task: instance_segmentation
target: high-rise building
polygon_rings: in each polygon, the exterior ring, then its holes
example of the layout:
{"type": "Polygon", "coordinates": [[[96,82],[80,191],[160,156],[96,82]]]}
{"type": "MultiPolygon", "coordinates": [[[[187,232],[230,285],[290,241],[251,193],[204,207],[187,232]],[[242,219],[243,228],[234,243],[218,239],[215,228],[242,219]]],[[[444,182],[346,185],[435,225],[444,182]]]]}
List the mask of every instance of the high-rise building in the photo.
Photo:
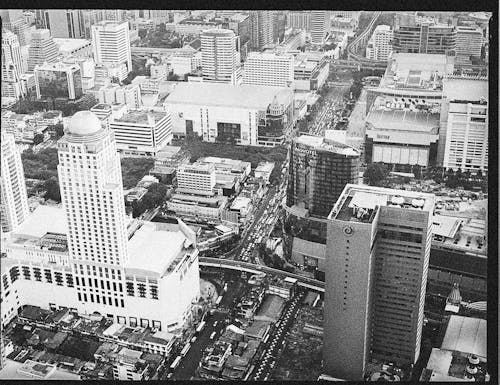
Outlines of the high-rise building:
{"type": "Polygon", "coordinates": [[[7,134],[2,131],[1,138],[1,200],[0,204],[1,224],[2,232],[10,232],[17,229],[26,219],[29,214],[29,210],[23,167],[19,151],[16,146],[14,136],[7,134]]]}
{"type": "Polygon", "coordinates": [[[254,50],[261,50],[265,46],[274,42],[273,37],[273,11],[262,10],[260,11],[250,11],[250,48],[254,50]]]}
{"type": "Polygon", "coordinates": [[[212,29],[203,32],[201,36],[202,66],[203,79],[207,81],[224,83],[237,84],[238,80],[236,48],[237,39],[233,31],[224,29],[212,29]]]}
{"type": "Polygon", "coordinates": [[[287,27],[295,29],[302,29],[308,31],[310,30],[311,11],[295,11],[287,13],[287,27]]]}
{"type": "Polygon", "coordinates": [[[471,56],[478,58],[482,57],[481,56],[481,51],[485,40],[481,28],[469,27],[461,26],[456,28],[456,61],[460,63],[461,62],[469,63],[471,56]]]}
{"type": "Polygon", "coordinates": [[[359,171],[359,152],[350,146],[320,137],[303,135],[293,140],[291,148],[287,200],[288,207],[297,206],[307,210],[310,215],[325,217],[330,213],[331,209],[347,183],[357,183],[359,171]]]}
{"type": "Polygon", "coordinates": [[[251,52],[248,56],[244,66],[243,84],[284,87],[293,87],[294,73],[294,57],[290,54],[283,54],[266,52],[262,53],[255,52],[251,52]]]}
{"type": "Polygon", "coordinates": [[[447,117],[440,129],[440,140],[444,145],[444,156],[442,164],[446,169],[450,168],[457,170],[468,171],[475,175],[478,171],[485,173],[488,169],[488,79],[449,78],[444,80],[443,89],[443,100],[441,114],[447,117]]]}
{"type": "Polygon", "coordinates": [[[30,35],[28,31],[28,26],[22,14],[22,10],[18,9],[7,9],[5,10],[0,10],[0,17],[2,21],[2,27],[16,34],[18,37],[20,45],[23,46],[30,43],[30,35]]]}
{"type": "Polygon", "coordinates": [[[212,196],[215,194],[216,174],[215,166],[212,164],[183,164],[178,167],[177,172],[177,187],[176,192],[190,194],[208,196],[212,196]]]}
{"type": "Polygon", "coordinates": [[[375,29],[368,43],[366,50],[366,56],[368,59],[384,61],[388,59],[392,53],[392,44],[393,32],[390,26],[386,25],[378,25],[375,29]]]}
{"type": "Polygon", "coordinates": [[[1,67],[1,75],[2,83],[1,88],[2,96],[13,98],[17,100],[25,95],[25,88],[22,83],[21,79],[21,75],[26,72],[25,63],[22,59],[21,51],[18,38],[15,34],[3,28],[2,35],[2,44],[1,67]]]}
{"type": "Polygon", "coordinates": [[[51,35],[56,38],[84,38],[85,36],[81,10],[73,9],[50,9],[46,11],[46,28],[50,29],[51,35]]]}
{"type": "MultiPolygon", "coordinates": [[[[131,51],[128,22],[102,21],[92,26],[92,43],[95,63],[107,66],[119,65],[125,63],[127,67],[128,72],[132,71],[132,66],[131,51]]],[[[119,80],[124,80],[128,74],[122,73],[119,80]]]]}
{"type": "Polygon", "coordinates": [[[413,364],[418,360],[424,316],[424,303],[432,233],[432,216],[434,208],[434,195],[360,185],[347,185],[334,206],[328,218],[326,286],[325,291],[325,316],[323,358],[326,373],[335,377],[348,380],[362,380],[368,363],[375,360],[394,363],[398,365],[413,364]]]}
{"type": "Polygon", "coordinates": [[[402,14],[395,17],[395,25],[393,37],[393,52],[412,53],[445,54],[450,53],[456,49],[456,28],[452,25],[434,24],[433,21],[425,19],[421,20],[413,15],[406,15],[402,14]]]}
{"type": "Polygon", "coordinates": [[[330,20],[328,11],[311,11],[310,22],[311,43],[316,45],[320,45],[324,44],[328,33],[330,20]]]}
{"type": "Polygon", "coordinates": [[[51,35],[49,29],[37,29],[32,34],[32,40],[29,48],[28,67],[28,71],[32,72],[36,65],[41,65],[45,63],[45,62],[50,63],[56,62],[60,57],[60,53],[58,48],[51,35]]]}
{"type": "Polygon", "coordinates": [[[35,83],[37,98],[64,98],[72,100],[80,98],[83,94],[81,69],[79,65],[75,64],[68,64],[61,62],[55,63],[46,63],[42,65],[37,65],[34,70],[35,79],[35,83]]]}

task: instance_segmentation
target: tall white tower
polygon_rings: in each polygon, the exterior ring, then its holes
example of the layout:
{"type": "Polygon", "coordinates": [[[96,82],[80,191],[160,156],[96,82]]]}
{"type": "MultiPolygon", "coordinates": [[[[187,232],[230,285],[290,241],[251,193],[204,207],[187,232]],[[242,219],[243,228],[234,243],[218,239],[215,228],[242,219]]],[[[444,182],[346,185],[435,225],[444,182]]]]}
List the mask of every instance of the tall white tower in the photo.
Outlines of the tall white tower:
{"type": "Polygon", "coordinates": [[[13,136],[2,132],[1,135],[1,173],[0,178],[1,194],[0,211],[2,232],[9,232],[15,230],[18,226],[22,224],[29,214],[29,211],[25,181],[21,158],[13,136]]]}
{"type": "Polygon", "coordinates": [[[106,66],[126,63],[128,72],[132,71],[131,47],[130,42],[129,30],[127,22],[109,21],[102,21],[92,26],[92,43],[95,62],[106,66]]]}
{"type": "Polygon", "coordinates": [[[6,69],[9,63],[13,64],[16,71],[17,78],[22,73],[26,72],[27,68],[22,68],[22,61],[21,50],[18,37],[13,33],[5,29],[2,32],[2,52],[1,56],[2,62],[2,80],[13,80],[4,76],[4,66],[6,69]]]}
{"type": "Polygon", "coordinates": [[[207,81],[216,82],[237,84],[237,67],[236,44],[236,36],[232,30],[220,29],[211,29],[203,32],[201,36],[202,65],[203,79],[207,81]]]}
{"type": "Polygon", "coordinates": [[[68,227],[68,244],[70,256],[73,261],[78,299],[81,303],[90,303],[105,313],[115,313],[111,307],[124,307],[123,289],[122,284],[123,266],[127,259],[127,233],[120,161],[116,148],[113,131],[102,129],[99,119],[91,111],[80,111],[71,118],[66,134],[58,143],[59,166],[58,171],[62,202],[66,211],[68,227]]]}
{"type": "Polygon", "coordinates": [[[329,23],[329,12],[325,11],[312,11],[311,14],[310,24],[311,32],[311,43],[314,44],[321,45],[325,43],[325,39],[328,31],[329,23]]]}

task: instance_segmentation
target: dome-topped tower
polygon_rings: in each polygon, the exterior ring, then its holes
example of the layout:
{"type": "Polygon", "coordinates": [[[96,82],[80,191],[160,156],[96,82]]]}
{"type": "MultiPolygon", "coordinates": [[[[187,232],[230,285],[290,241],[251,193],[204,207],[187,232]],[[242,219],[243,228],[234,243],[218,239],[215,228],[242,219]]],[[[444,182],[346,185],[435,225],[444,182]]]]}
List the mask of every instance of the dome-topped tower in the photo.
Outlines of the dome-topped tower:
{"type": "Polygon", "coordinates": [[[101,123],[99,119],[93,112],[89,111],[79,111],[72,116],[69,122],[67,132],[70,134],[82,136],[91,135],[101,130],[102,128],[101,123]]]}

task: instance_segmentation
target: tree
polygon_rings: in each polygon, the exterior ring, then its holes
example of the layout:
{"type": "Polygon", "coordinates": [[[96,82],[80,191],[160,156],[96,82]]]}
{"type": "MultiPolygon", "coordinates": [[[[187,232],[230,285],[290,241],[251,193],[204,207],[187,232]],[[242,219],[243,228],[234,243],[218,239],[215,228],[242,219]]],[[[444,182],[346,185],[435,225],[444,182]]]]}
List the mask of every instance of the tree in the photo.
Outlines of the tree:
{"type": "Polygon", "coordinates": [[[42,134],[36,134],[33,139],[33,143],[35,146],[43,142],[44,140],[44,135],[42,134]]]}
{"type": "Polygon", "coordinates": [[[367,179],[369,184],[373,186],[377,186],[387,177],[389,172],[386,166],[382,163],[372,163],[368,165],[363,177],[367,179]]]}

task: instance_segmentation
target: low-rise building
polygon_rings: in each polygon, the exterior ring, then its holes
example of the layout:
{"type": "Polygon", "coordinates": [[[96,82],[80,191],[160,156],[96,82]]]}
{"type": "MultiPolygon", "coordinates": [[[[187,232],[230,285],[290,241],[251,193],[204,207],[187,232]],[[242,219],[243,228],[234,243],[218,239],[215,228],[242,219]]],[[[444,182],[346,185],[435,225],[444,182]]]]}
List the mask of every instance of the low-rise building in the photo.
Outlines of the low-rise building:
{"type": "Polygon", "coordinates": [[[294,70],[294,78],[295,90],[308,91],[320,89],[325,83],[329,73],[329,62],[326,56],[321,53],[313,54],[310,53],[306,54],[300,54],[295,57],[294,70]]]}
{"type": "Polygon", "coordinates": [[[270,180],[270,177],[275,166],[275,162],[260,162],[257,167],[254,171],[254,176],[257,178],[261,178],[268,184],[270,180]]]}

